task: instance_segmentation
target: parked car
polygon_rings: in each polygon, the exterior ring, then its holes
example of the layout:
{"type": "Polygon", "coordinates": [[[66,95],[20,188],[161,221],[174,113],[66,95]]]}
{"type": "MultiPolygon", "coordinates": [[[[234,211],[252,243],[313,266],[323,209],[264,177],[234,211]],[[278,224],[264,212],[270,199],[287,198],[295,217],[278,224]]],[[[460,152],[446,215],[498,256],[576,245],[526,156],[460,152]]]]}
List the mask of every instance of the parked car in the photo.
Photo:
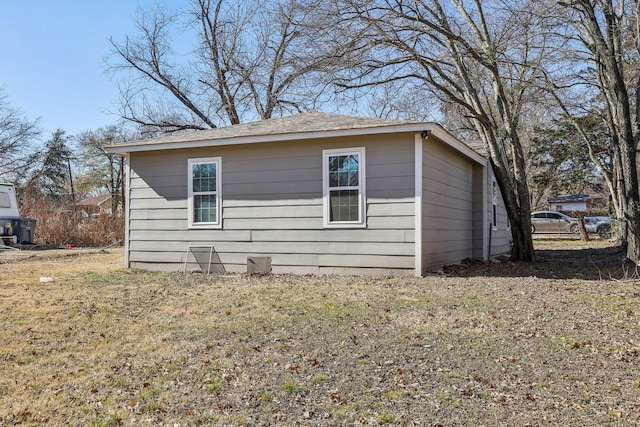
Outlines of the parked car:
{"type": "Polygon", "coordinates": [[[559,212],[549,211],[538,211],[531,214],[532,233],[579,233],[579,226],[577,218],[573,218],[559,212]]]}
{"type": "Polygon", "coordinates": [[[596,233],[602,238],[610,238],[611,234],[612,218],[608,216],[585,216],[583,219],[587,233],[596,233]]]}

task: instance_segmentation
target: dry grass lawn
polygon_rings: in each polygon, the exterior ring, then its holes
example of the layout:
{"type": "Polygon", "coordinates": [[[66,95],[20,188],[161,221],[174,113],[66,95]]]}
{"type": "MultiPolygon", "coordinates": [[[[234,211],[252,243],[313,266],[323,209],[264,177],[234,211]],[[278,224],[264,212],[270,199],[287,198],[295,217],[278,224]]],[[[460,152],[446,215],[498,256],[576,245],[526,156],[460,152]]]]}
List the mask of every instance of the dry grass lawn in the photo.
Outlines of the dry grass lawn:
{"type": "Polygon", "coordinates": [[[475,264],[450,268],[450,276],[393,279],[387,278],[162,274],[122,270],[122,251],[59,257],[0,259],[0,425],[168,426],[231,425],[333,426],[338,425],[488,425],[640,425],[640,280],[620,263],[621,254],[604,242],[538,241],[539,264],[475,264]],[[53,276],[55,282],[39,283],[40,276],[53,276]]]}

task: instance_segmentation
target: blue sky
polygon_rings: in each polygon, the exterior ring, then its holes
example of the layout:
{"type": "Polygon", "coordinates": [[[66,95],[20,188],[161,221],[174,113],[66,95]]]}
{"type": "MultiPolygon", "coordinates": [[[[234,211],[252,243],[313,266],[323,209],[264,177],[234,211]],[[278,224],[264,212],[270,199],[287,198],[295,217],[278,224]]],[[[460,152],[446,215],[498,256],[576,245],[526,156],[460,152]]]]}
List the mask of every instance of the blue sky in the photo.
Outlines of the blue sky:
{"type": "Polygon", "coordinates": [[[39,118],[44,140],[56,129],[60,128],[72,134],[117,122],[118,89],[104,72],[105,68],[104,61],[110,50],[109,37],[113,36],[115,40],[122,40],[126,34],[133,34],[135,30],[134,17],[138,5],[153,4],[153,0],[0,0],[0,83],[12,106],[20,109],[31,119],[39,118]]]}

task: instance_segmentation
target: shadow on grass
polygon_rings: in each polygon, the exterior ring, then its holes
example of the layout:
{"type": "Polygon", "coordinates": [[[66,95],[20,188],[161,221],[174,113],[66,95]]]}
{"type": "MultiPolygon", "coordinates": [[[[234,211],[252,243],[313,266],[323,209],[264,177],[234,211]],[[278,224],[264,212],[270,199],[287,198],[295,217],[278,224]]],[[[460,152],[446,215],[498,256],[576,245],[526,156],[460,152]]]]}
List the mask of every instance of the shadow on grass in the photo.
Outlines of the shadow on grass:
{"type": "Polygon", "coordinates": [[[586,243],[575,240],[558,240],[536,245],[536,261],[532,263],[522,262],[512,262],[506,257],[500,257],[495,261],[488,262],[478,261],[466,261],[459,265],[447,266],[443,271],[453,276],[468,277],[477,276],[500,277],[532,277],[559,279],[605,280],[615,279],[620,280],[638,278],[640,271],[633,263],[629,263],[621,247],[611,245],[595,247],[585,247],[586,243]]]}

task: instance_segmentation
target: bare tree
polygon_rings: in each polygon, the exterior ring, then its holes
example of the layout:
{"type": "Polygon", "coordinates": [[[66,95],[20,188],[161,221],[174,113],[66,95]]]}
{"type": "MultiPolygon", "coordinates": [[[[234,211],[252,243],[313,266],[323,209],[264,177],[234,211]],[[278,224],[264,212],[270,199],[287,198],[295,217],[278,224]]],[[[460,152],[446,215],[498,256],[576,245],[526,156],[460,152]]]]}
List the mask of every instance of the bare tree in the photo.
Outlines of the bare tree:
{"type": "Polygon", "coordinates": [[[383,85],[368,88],[366,94],[359,93],[356,100],[353,104],[357,114],[387,119],[418,121],[442,121],[442,112],[440,106],[440,101],[434,98],[425,98],[423,91],[406,82],[399,81],[383,85]]]}
{"type": "Polygon", "coordinates": [[[122,43],[110,38],[113,50],[108,70],[121,78],[121,116],[151,131],[168,132],[213,128],[222,124],[237,124],[248,119],[261,119],[314,108],[318,105],[324,86],[313,79],[327,64],[337,62],[336,56],[319,55],[315,49],[313,28],[308,24],[316,10],[312,4],[318,0],[288,0],[253,2],[237,0],[190,0],[188,9],[174,14],[162,9],[140,10],[137,19],[138,35],[126,37],[122,43]],[[189,39],[194,46],[181,52],[177,51],[175,40],[189,39]]]}
{"type": "Polygon", "coordinates": [[[120,124],[107,126],[90,131],[83,132],[75,137],[81,151],[79,158],[81,169],[81,177],[90,184],[90,187],[100,193],[106,190],[111,194],[112,212],[117,212],[119,204],[123,202],[122,191],[123,193],[124,165],[125,159],[119,155],[109,154],[103,149],[106,145],[125,142],[136,139],[136,135],[132,134],[126,127],[120,124]]]}
{"type": "Polygon", "coordinates": [[[353,53],[351,67],[343,70],[341,84],[344,88],[355,89],[401,81],[412,81],[422,89],[423,97],[435,96],[445,104],[445,108],[458,111],[473,131],[483,142],[504,198],[507,211],[512,224],[513,246],[511,259],[533,261],[535,256],[531,239],[530,200],[523,144],[520,133],[520,119],[526,106],[542,93],[536,88],[534,71],[546,58],[545,34],[541,32],[539,22],[522,12],[536,3],[525,0],[511,2],[470,0],[394,0],[366,1],[346,0],[340,2],[337,9],[342,21],[365,42],[353,53]]]}
{"type": "Polygon", "coordinates": [[[559,78],[557,73],[545,72],[545,79],[554,83],[553,92],[559,104],[587,145],[592,160],[602,170],[621,224],[621,239],[627,250],[627,258],[640,263],[640,196],[638,186],[637,161],[637,147],[640,136],[640,30],[638,24],[640,3],[610,0],[572,0],[559,3],[560,10],[565,12],[564,17],[565,31],[558,31],[567,41],[569,53],[567,63],[578,63],[589,64],[592,68],[564,66],[570,70],[577,70],[559,78]],[[574,101],[575,88],[580,88],[585,93],[596,92],[592,102],[587,103],[590,114],[597,114],[606,130],[612,157],[613,171],[609,172],[599,162],[593,151],[594,143],[583,123],[576,118],[584,112],[585,96],[580,99],[583,105],[575,106],[574,101]]]}
{"type": "Polygon", "coordinates": [[[35,139],[40,135],[40,131],[37,120],[30,120],[19,110],[11,106],[6,95],[4,93],[4,88],[0,87],[0,154],[0,180],[18,181],[33,164],[36,156],[34,145],[35,139]]]}

